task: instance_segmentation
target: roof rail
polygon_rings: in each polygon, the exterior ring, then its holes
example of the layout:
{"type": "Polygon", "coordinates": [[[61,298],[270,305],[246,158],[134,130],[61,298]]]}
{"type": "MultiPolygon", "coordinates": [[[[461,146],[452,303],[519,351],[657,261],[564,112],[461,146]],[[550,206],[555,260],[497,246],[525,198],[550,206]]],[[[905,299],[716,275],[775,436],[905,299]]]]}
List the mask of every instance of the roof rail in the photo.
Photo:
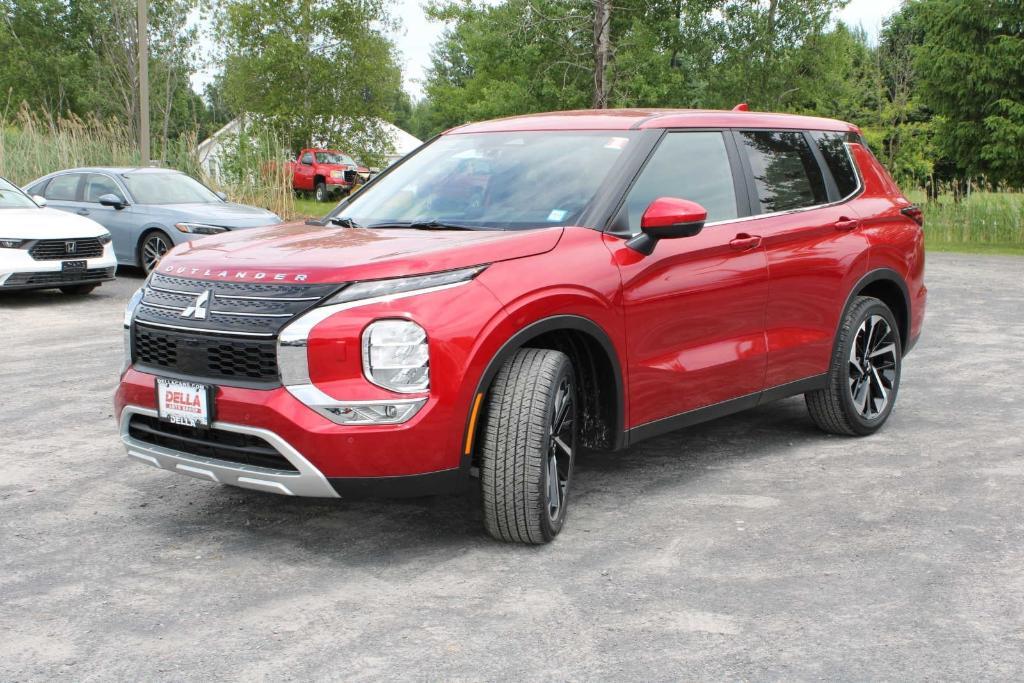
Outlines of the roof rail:
{"type": "Polygon", "coordinates": [[[740,112],[744,112],[749,111],[749,107],[747,103],[743,102],[738,104],[732,108],[732,111],[740,112]]]}

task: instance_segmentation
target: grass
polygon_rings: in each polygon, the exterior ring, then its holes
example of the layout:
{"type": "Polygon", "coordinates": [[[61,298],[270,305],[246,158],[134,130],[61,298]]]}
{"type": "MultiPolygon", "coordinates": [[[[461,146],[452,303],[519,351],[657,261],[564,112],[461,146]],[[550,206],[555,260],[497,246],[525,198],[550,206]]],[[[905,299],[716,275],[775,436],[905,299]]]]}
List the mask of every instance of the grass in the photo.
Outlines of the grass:
{"type": "Polygon", "coordinates": [[[326,215],[337,203],[337,201],[322,202],[318,202],[312,199],[299,197],[294,200],[294,211],[297,218],[320,218],[326,215]]]}
{"type": "Polygon", "coordinates": [[[958,202],[948,195],[943,195],[934,200],[928,200],[922,191],[908,192],[909,197],[923,208],[925,220],[926,247],[933,251],[952,251],[970,253],[1024,255],[1024,193],[1004,191],[975,191],[958,202]]]}

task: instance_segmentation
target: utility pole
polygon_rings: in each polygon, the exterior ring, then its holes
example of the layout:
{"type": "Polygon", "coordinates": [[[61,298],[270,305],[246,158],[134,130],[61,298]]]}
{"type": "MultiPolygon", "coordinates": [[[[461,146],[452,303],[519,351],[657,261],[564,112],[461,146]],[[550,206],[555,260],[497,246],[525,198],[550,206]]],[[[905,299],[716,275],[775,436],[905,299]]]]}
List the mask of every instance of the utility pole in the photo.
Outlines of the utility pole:
{"type": "Polygon", "coordinates": [[[141,162],[142,166],[149,166],[151,161],[150,142],[149,88],[148,67],[148,0],[138,0],[138,54],[139,76],[139,141],[141,162]]]}

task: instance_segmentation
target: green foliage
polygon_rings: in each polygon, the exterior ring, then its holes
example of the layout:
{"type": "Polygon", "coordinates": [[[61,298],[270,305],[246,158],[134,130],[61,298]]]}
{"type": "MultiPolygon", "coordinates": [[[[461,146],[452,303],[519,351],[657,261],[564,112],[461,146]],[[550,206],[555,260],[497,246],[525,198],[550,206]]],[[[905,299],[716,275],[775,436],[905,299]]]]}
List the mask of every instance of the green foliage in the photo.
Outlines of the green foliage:
{"type": "Polygon", "coordinates": [[[346,151],[366,160],[378,159],[388,152],[388,142],[373,119],[390,118],[400,97],[401,77],[392,45],[378,27],[388,19],[382,0],[290,0],[229,0],[219,15],[218,32],[226,51],[223,91],[224,97],[234,111],[252,113],[271,123],[293,149],[315,144],[314,137],[328,130],[331,137],[341,137],[346,151]]]}
{"type": "Polygon", "coordinates": [[[909,6],[923,38],[914,56],[921,102],[938,116],[938,139],[942,152],[953,164],[958,174],[1024,185],[1024,155],[1021,144],[1024,140],[1024,10],[1019,0],[918,0],[909,6]]]}

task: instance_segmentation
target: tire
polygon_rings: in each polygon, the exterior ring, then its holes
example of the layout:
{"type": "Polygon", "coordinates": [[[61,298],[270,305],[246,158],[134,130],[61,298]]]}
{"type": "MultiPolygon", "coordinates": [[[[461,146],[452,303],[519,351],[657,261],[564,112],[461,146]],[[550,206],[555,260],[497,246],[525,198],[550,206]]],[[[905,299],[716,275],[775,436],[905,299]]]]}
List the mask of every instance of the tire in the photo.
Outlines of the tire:
{"type": "Polygon", "coordinates": [[[145,273],[149,274],[156,265],[161,257],[174,246],[167,234],[160,230],[152,230],[145,233],[139,241],[138,252],[138,257],[139,263],[145,273]]]}
{"type": "Polygon", "coordinates": [[[326,184],[323,182],[318,182],[315,187],[315,200],[318,202],[327,202],[329,199],[329,193],[326,184]]]}
{"type": "Polygon", "coordinates": [[[542,349],[522,349],[499,369],[489,392],[480,440],[480,473],[484,522],[488,534],[501,541],[537,544],[549,542],[559,533],[565,523],[569,489],[577,445],[578,419],[574,370],[568,356],[558,351],[542,349]]]}
{"type": "Polygon", "coordinates": [[[820,429],[833,434],[864,436],[874,433],[885,423],[892,410],[898,394],[902,363],[902,348],[898,325],[891,310],[880,300],[862,296],[855,299],[843,318],[828,374],[826,389],[805,393],[805,400],[811,418],[820,429]]]}
{"type": "Polygon", "coordinates": [[[61,292],[68,295],[83,296],[90,293],[100,285],[97,284],[81,284],[75,285],[64,286],[59,288],[61,292]]]}

